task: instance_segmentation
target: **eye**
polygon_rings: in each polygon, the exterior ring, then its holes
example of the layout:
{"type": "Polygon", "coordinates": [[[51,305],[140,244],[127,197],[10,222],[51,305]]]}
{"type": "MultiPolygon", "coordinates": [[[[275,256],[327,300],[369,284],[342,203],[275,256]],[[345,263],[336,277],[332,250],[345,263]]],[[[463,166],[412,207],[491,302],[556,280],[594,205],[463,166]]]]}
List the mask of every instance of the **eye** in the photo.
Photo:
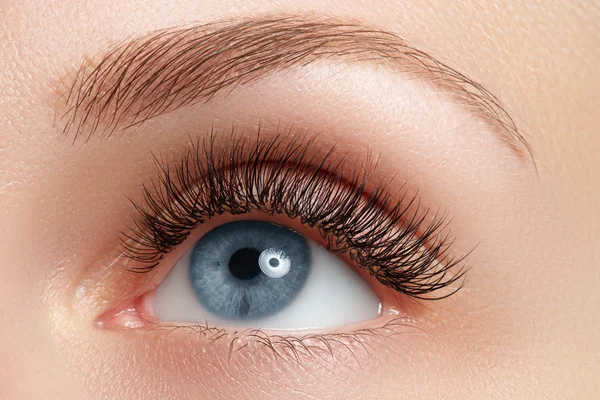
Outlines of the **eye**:
{"type": "Polygon", "coordinates": [[[251,327],[284,330],[332,328],[375,318],[380,314],[381,302],[365,281],[340,258],[294,230],[274,223],[255,220],[246,220],[227,223],[212,230],[199,239],[185,255],[180,259],[157,289],[154,298],[154,310],[157,318],[164,321],[190,322],[203,321],[210,325],[251,327]]]}
{"type": "Polygon", "coordinates": [[[368,158],[357,166],[346,158],[336,156],[333,149],[324,153],[315,140],[300,137],[289,143],[280,137],[259,139],[252,144],[235,135],[226,143],[218,144],[213,135],[204,142],[192,142],[184,156],[173,166],[158,164],[156,181],[144,188],[143,203],[134,203],[134,222],[123,235],[123,255],[129,270],[144,273],[157,269],[131,297],[99,318],[99,322],[124,320],[114,326],[161,322],[189,323],[216,326],[291,330],[336,328],[368,320],[392,318],[398,314],[404,297],[421,300],[445,298],[457,291],[466,269],[462,265],[463,258],[455,258],[450,250],[453,238],[445,231],[444,216],[421,207],[420,197],[395,191],[392,179],[369,180],[372,169],[368,158]],[[326,246],[326,250],[299,232],[310,231],[326,246]],[[193,243],[199,230],[207,232],[193,243]],[[297,232],[272,221],[293,226],[297,232]],[[214,226],[225,219],[230,223],[214,226]]]}

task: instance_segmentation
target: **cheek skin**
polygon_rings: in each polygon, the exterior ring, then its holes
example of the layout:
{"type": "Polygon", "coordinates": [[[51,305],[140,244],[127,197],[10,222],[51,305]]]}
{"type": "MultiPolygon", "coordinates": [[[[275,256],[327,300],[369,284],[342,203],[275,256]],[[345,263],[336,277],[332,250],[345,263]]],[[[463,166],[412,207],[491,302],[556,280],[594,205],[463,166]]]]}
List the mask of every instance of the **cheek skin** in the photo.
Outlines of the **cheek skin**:
{"type": "MultiPolygon", "coordinates": [[[[219,399],[238,398],[261,399],[267,394],[273,396],[285,394],[285,398],[305,398],[289,388],[289,383],[303,387],[310,395],[323,396],[333,393],[342,393],[345,385],[352,384],[357,391],[360,385],[351,382],[374,368],[385,372],[385,364],[397,361],[398,343],[420,346],[430,342],[430,337],[415,329],[400,326],[393,332],[376,331],[360,334],[356,340],[351,340],[340,334],[325,344],[322,339],[305,339],[301,345],[288,338],[278,338],[247,340],[218,332],[208,332],[198,327],[157,329],[142,333],[134,330],[114,332],[91,330],[84,332],[85,341],[72,341],[71,354],[94,354],[90,359],[82,358],[69,360],[82,372],[86,387],[98,388],[104,398],[119,398],[125,390],[132,393],[147,393],[160,398],[177,393],[180,398],[210,398],[219,399]],[[99,364],[105,367],[102,374],[97,374],[99,364]],[[112,385],[102,384],[108,379],[112,385]]],[[[401,357],[415,360],[408,350],[401,357]]],[[[399,374],[400,378],[410,379],[410,374],[399,374]]]]}
{"type": "MultiPolygon", "coordinates": [[[[110,355],[102,356],[92,364],[87,365],[88,371],[84,376],[89,379],[85,386],[98,388],[102,393],[102,398],[118,398],[123,395],[123,391],[139,394],[146,393],[149,397],[168,398],[240,398],[246,394],[256,398],[260,398],[257,394],[264,390],[270,391],[274,384],[264,385],[265,381],[277,381],[281,376],[268,375],[273,370],[267,363],[274,361],[261,359],[260,353],[254,353],[253,359],[244,359],[236,355],[232,360],[222,360],[222,354],[227,354],[228,348],[224,340],[207,345],[208,339],[204,339],[193,333],[174,332],[168,335],[163,332],[156,332],[143,337],[120,334],[121,340],[108,339],[104,337],[98,338],[96,342],[107,344],[101,349],[107,354],[120,354],[119,361],[113,361],[110,355]],[[103,378],[93,376],[97,366],[96,362],[110,366],[110,372],[104,374],[103,378]],[[106,379],[110,380],[114,385],[105,385],[106,379]],[[220,397],[215,397],[214,393],[221,393],[220,397]]],[[[91,350],[98,354],[99,347],[91,350]]]]}

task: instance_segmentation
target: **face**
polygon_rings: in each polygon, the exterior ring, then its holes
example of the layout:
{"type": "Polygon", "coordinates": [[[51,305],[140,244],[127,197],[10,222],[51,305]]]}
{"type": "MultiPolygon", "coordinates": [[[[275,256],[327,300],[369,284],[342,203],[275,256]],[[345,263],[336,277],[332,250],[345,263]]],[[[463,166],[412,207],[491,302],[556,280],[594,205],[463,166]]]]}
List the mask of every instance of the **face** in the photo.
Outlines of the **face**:
{"type": "Polygon", "coordinates": [[[499,6],[475,0],[451,7],[435,1],[377,2],[262,1],[146,2],[6,2],[2,10],[0,61],[0,316],[0,394],[3,399],[123,399],[138,398],[283,399],[516,398],[591,398],[598,394],[599,258],[596,248],[599,229],[598,137],[598,9],[589,4],[512,3],[499,6]]]}

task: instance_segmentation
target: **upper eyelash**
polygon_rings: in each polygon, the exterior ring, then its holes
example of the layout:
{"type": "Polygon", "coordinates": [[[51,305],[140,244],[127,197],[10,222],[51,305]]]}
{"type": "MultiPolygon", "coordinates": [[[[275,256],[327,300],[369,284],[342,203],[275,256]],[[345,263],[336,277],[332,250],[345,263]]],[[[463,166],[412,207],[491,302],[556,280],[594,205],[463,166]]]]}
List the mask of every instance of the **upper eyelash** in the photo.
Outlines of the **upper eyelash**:
{"type": "Polygon", "coordinates": [[[345,156],[334,158],[335,146],[330,147],[322,157],[323,147],[315,138],[290,131],[262,139],[259,128],[257,139],[251,142],[232,130],[227,143],[219,149],[216,140],[217,134],[213,130],[205,141],[191,141],[181,161],[174,166],[166,165],[156,157],[158,179],[148,186],[143,187],[143,205],[132,200],[135,210],[133,223],[128,232],[122,232],[123,255],[142,265],[130,269],[140,272],[148,271],[157,265],[164,256],[185,240],[193,229],[216,215],[226,214],[239,215],[255,210],[269,214],[284,214],[293,219],[298,217],[303,226],[316,228],[327,243],[328,250],[348,255],[360,267],[366,269],[381,283],[399,292],[417,299],[438,299],[447,297],[461,288],[464,281],[449,293],[437,296],[431,294],[456,283],[462,279],[468,268],[461,265],[465,257],[455,258],[450,254],[451,236],[442,233],[446,219],[436,214],[432,222],[423,227],[429,211],[420,209],[417,196],[401,195],[398,201],[382,181],[368,192],[370,173],[376,165],[369,154],[361,166],[350,171],[344,170],[345,156]]]}

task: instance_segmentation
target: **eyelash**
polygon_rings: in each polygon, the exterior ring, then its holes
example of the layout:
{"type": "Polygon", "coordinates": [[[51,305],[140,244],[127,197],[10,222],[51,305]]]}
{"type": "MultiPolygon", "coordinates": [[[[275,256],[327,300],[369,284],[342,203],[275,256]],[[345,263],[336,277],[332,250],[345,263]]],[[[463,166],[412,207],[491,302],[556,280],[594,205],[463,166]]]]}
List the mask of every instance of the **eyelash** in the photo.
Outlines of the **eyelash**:
{"type": "Polygon", "coordinates": [[[180,162],[172,167],[155,157],[159,179],[143,187],[143,205],[131,199],[135,209],[132,226],[122,234],[123,255],[139,264],[128,269],[137,272],[147,272],[157,266],[166,254],[185,241],[192,230],[215,216],[224,214],[239,215],[258,210],[269,215],[282,214],[292,219],[299,218],[303,226],[317,229],[326,243],[326,248],[338,254],[345,254],[359,267],[365,269],[382,284],[415,299],[442,299],[458,291],[464,282],[444,295],[432,294],[462,280],[467,268],[461,265],[465,257],[455,258],[450,255],[451,236],[442,233],[446,218],[437,214],[424,228],[429,210],[420,210],[418,197],[400,193],[398,201],[386,187],[392,182],[381,180],[371,191],[370,175],[376,165],[369,153],[362,166],[348,173],[343,167],[348,161],[345,156],[336,158],[335,146],[327,148],[301,132],[278,133],[271,138],[262,138],[260,128],[256,140],[247,140],[232,129],[226,144],[219,148],[217,140],[218,134],[213,130],[205,141],[191,141],[180,162]]]}
{"type": "Polygon", "coordinates": [[[322,361],[329,362],[335,357],[339,357],[345,352],[355,359],[359,365],[357,352],[362,350],[368,354],[379,345],[388,346],[390,341],[412,333],[430,334],[432,333],[419,326],[412,317],[398,317],[388,321],[383,325],[371,328],[360,328],[350,332],[338,331],[300,335],[284,335],[268,333],[260,329],[247,329],[240,331],[231,332],[226,329],[199,323],[187,325],[163,324],[154,324],[154,331],[163,331],[170,335],[176,332],[181,332],[196,338],[204,339],[207,344],[212,345],[222,342],[226,342],[228,353],[227,358],[229,362],[235,354],[251,346],[264,350],[276,360],[293,361],[299,364],[307,359],[318,361],[319,357],[322,361]]]}

